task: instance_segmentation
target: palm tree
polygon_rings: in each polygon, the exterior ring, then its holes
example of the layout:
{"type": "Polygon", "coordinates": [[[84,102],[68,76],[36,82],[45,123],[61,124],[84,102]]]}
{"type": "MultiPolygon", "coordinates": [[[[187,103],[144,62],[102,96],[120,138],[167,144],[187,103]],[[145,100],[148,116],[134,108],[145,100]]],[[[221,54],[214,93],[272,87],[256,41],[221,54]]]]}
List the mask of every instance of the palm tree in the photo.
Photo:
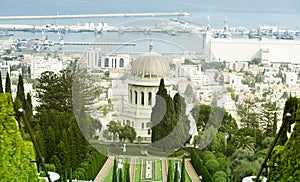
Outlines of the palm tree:
{"type": "Polygon", "coordinates": [[[249,149],[249,150],[254,152],[255,150],[255,141],[253,137],[249,136],[238,135],[238,137],[237,135],[234,142],[236,145],[238,150],[239,149],[249,149]]]}

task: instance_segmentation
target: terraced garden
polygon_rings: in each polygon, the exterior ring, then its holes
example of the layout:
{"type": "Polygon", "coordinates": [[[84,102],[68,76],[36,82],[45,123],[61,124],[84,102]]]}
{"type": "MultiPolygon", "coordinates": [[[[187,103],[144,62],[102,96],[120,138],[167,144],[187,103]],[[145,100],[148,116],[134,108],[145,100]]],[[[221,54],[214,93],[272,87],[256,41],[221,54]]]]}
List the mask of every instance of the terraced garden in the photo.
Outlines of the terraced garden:
{"type": "MultiPolygon", "coordinates": [[[[168,166],[168,161],[175,161],[175,160],[163,160],[155,158],[144,158],[140,157],[128,158],[123,158],[117,157],[118,164],[119,162],[118,167],[122,167],[122,177],[124,182],[126,178],[126,168],[129,167],[130,169],[131,178],[133,181],[146,182],[162,182],[168,180],[166,179],[168,166]],[[163,169],[163,162],[165,162],[166,169],[163,169]],[[130,162],[130,165],[126,165],[129,164],[130,162]]],[[[113,167],[112,165],[109,171],[104,179],[104,182],[111,182],[112,180],[113,171],[113,167]]],[[[185,170],[186,182],[191,182],[191,179],[186,171],[185,170]]],[[[181,160],[177,160],[177,161],[179,165],[179,174],[181,171],[181,160]]]]}

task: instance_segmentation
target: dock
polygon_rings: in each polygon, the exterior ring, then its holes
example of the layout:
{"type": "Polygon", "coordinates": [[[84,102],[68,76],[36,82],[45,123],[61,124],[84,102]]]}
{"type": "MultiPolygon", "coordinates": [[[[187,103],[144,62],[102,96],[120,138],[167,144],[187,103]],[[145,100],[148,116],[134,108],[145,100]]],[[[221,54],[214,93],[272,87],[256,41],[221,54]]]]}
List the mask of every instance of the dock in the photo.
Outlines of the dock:
{"type": "Polygon", "coordinates": [[[36,16],[0,16],[0,20],[28,20],[47,19],[65,19],[84,18],[111,18],[116,17],[114,18],[127,17],[155,17],[174,16],[188,16],[191,14],[187,12],[171,12],[169,13],[125,13],[105,14],[90,14],[70,15],[56,15],[36,16]]]}
{"type": "MultiPolygon", "coordinates": [[[[64,45],[100,45],[104,46],[102,45],[109,46],[136,46],[136,43],[130,43],[114,42],[64,42],[64,45]]],[[[61,43],[59,42],[54,42],[55,45],[59,45],[61,43]]]]}

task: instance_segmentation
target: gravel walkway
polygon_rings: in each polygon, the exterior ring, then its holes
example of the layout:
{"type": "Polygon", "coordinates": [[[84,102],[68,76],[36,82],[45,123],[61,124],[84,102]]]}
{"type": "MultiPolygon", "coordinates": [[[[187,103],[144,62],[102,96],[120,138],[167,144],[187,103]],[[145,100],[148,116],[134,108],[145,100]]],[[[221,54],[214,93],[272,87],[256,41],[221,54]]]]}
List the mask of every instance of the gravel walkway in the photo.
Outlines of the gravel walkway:
{"type": "Polygon", "coordinates": [[[197,174],[192,165],[190,161],[190,159],[185,159],[185,166],[186,170],[190,177],[193,182],[200,182],[199,176],[197,174]]]}
{"type": "Polygon", "coordinates": [[[107,174],[108,174],[109,171],[114,162],[115,156],[109,156],[109,157],[98,174],[97,175],[94,181],[95,182],[102,182],[107,174]]]}
{"type": "Polygon", "coordinates": [[[135,168],[136,161],[136,157],[131,157],[130,166],[130,181],[133,182],[134,182],[135,168]]]}

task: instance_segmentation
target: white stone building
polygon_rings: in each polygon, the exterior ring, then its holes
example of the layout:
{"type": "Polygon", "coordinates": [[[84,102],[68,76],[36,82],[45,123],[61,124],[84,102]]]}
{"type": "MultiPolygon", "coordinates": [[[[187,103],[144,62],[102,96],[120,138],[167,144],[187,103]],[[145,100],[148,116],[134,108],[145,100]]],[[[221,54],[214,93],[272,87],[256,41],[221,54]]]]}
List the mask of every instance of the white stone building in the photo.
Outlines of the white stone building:
{"type": "Polygon", "coordinates": [[[102,68],[108,68],[106,69],[115,68],[123,68],[127,67],[130,62],[128,54],[105,54],[107,55],[102,55],[99,63],[99,67],[102,68]]]}
{"type": "Polygon", "coordinates": [[[224,94],[221,98],[217,100],[217,106],[220,107],[224,108],[229,113],[235,118],[237,118],[237,109],[235,103],[236,102],[232,100],[231,95],[230,93],[225,93],[227,94],[224,94]]]}
{"type": "Polygon", "coordinates": [[[85,61],[87,68],[89,68],[93,69],[98,68],[99,62],[101,58],[101,48],[99,47],[91,47],[87,49],[86,54],[85,61]]]}
{"type": "MultiPolygon", "coordinates": [[[[5,89],[6,77],[7,73],[11,74],[10,73],[10,66],[8,65],[1,65],[0,63],[0,69],[1,73],[0,77],[1,75],[3,89],[5,89]]],[[[4,93],[4,90],[3,91],[4,93]]]]}
{"type": "Polygon", "coordinates": [[[206,37],[206,49],[205,47],[206,59],[208,61],[218,61],[222,62],[224,61],[228,62],[243,61],[250,61],[255,58],[258,58],[262,60],[262,62],[271,62],[300,63],[300,40],[280,40],[268,39],[264,38],[260,40],[252,39],[228,39],[212,38],[210,33],[208,32],[206,37]]]}
{"type": "Polygon", "coordinates": [[[178,77],[184,77],[189,78],[193,81],[196,81],[200,79],[201,77],[202,72],[201,71],[201,66],[200,64],[190,65],[188,65],[182,64],[178,66],[178,77]]]}
{"type": "Polygon", "coordinates": [[[131,126],[135,129],[137,133],[137,137],[139,137],[145,142],[151,142],[151,124],[150,120],[151,116],[152,108],[155,104],[155,97],[161,80],[163,77],[166,88],[169,92],[172,88],[173,84],[169,79],[170,73],[169,60],[161,55],[151,52],[135,59],[131,71],[131,76],[128,82],[128,97],[127,102],[124,103],[120,113],[120,118],[123,124],[123,125],[127,124],[131,126]]]}
{"type": "Polygon", "coordinates": [[[0,68],[2,81],[4,80],[5,81],[7,73],[11,74],[10,73],[10,66],[8,65],[4,65],[0,64],[0,68]]]}
{"type": "Polygon", "coordinates": [[[55,73],[57,73],[63,69],[63,62],[62,60],[54,59],[51,58],[47,60],[45,59],[35,59],[31,60],[31,65],[30,69],[31,73],[31,79],[35,79],[40,77],[43,72],[47,71],[51,71],[55,73]]]}
{"type": "Polygon", "coordinates": [[[292,86],[296,86],[297,84],[298,76],[296,72],[285,72],[284,75],[285,84],[292,87],[292,86]]]}

